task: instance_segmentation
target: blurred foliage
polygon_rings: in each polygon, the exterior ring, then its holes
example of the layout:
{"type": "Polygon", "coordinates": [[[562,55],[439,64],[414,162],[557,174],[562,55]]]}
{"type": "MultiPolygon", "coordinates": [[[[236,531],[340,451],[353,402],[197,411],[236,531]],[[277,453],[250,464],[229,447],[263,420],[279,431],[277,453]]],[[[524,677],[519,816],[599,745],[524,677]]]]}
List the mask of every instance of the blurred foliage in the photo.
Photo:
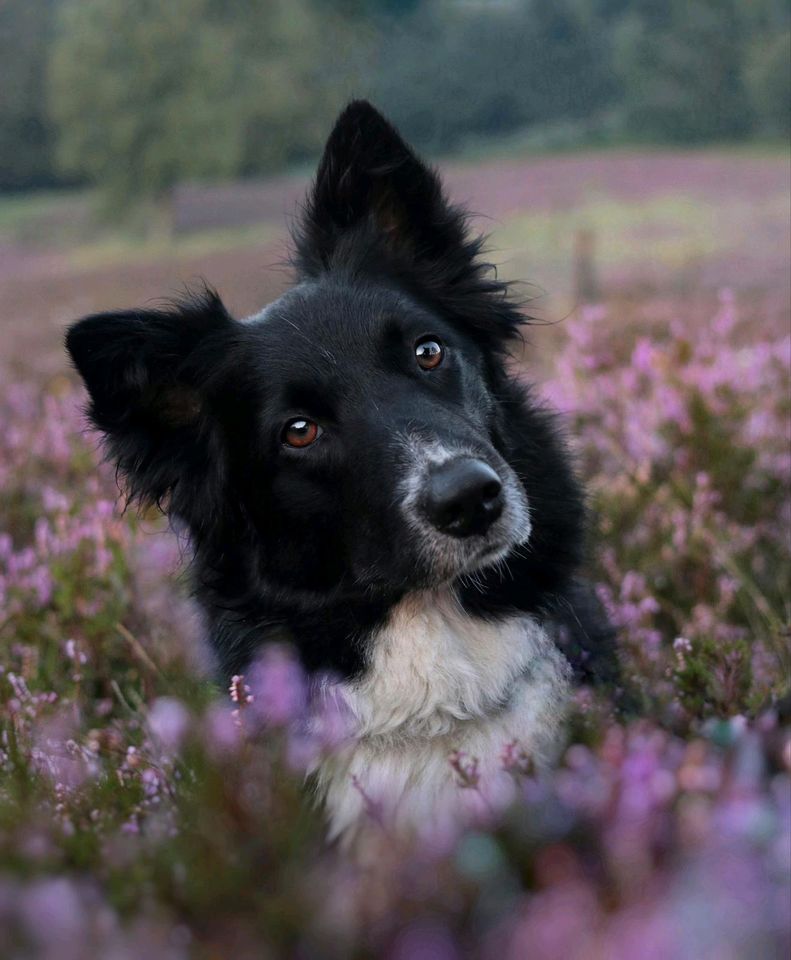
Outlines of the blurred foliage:
{"type": "Polygon", "coordinates": [[[672,0],[664,5],[643,5],[646,9],[631,11],[618,23],[614,39],[615,67],[623,82],[623,104],[626,129],[637,136],[652,139],[670,139],[685,142],[725,139],[743,135],[749,128],[748,97],[739,71],[743,39],[738,0],[697,0],[693,4],[672,0]]]}
{"type": "Polygon", "coordinates": [[[50,75],[51,107],[59,129],[58,160],[65,171],[82,174],[107,187],[114,202],[126,202],[144,194],[159,193],[179,179],[231,176],[269,169],[316,151],[338,101],[336,71],[326,55],[327,46],[339,49],[332,41],[335,19],[331,14],[320,16],[305,0],[271,0],[255,4],[220,3],[215,0],[175,0],[164,7],[150,0],[80,0],[62,4],[50,75]]]}
{"type": "Polygon", "coordinates": [[[0,5],[0,190],[50,185],[57,179],[52,153],[53,136],[46,112],[44,81],[45,64],[51,45],[52,14],[58,0],[39,0],[35,3],[28,3],[23,0],[5,0],[0,5]]]}
{"type": "Polygon", "coordinates": [[[447,4],[425,4],[405,29],[395,31],[382,41],[378,51],[377,68],[370,82],[370,95],[394,120],[408,138],[438,151],[457,148],[470,136],[495,136],[516,129],[564,118],[582,120],[615,95],[615,80],[608,62],[606,31],[594,11],[568,0],[552,4],[472,5],[450,16],[447,4]]]}
{"type": "Polygon", "coordinates": [[[147,0],[4,0],[0,14],[0,190],[42,186],[65,176],[102,185],[114,206],[166,191],[174,182],[194,178],[217,179],[256,175],[314,158],[333,115],[349,96],[369,96],[423,149],[449,152],[480,140],[521,131],[535,144],[564,146],[618,140],[694,142],[786,134],[789,129],[789,9],[780,0],[698,0],[660,4],[644,0],[499,0],[495,3],[472,0],[229,0],[174,0],[164,5],[147,0]]]}
{"type": "Polygon", "coordinates": [[[745,71],[745,79],[748,91],[758,119],[759,129],[771,134],[787,135],[791,116],[789,105],[789,92],[791,88],[791,32],[787,29],[770,38],[761,38],[754,41],[749,51],[745,71]]]}

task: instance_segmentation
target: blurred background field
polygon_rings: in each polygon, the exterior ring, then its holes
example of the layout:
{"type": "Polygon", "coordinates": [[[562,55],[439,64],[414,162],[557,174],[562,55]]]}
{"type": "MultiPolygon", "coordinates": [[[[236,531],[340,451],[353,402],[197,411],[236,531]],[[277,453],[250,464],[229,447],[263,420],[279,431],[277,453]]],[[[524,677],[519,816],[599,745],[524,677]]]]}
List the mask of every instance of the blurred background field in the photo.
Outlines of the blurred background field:
{"type": "Polygon", "coordinates": [[[21,364],[54,373],[59,367],[58,335],[63,322],[88,311],[132,304],[174,292],[200,276],[215,284],[236,312],[252,312],[285,285],[283,240],[334,114],[349,96],[368,95],[447,176],[452,196],[480,215],[474,226],[492,235],[493,258],[506,276],[531,282],[544,318],[559,320],[578,302],[574,250],[581,231],[591,232],[599,296],[630,289],[687,295],[724,285],[755,292],[787,288],[788,221],[789,23],[787,5],[779,0],[712,0],[659,4],[643,0],[564,0],[549,5],[525,0],[271,0],[246,4],[175,0],[164,9],[148,0],[6,0],[0,11],[0,271],[4,353],[21,364]]]}
{"type": "MultiPolygon", "coordinates": [[[[770,297],[772,313],[788,306],[789,197],[787,156],[776,148],[707,148],[694,151],[624,149],[536,157],[529,154],[500,160],[495,143],[487,160],[450,160],[439,163],[453,198],[477,214],[472,226],[490,235],[490,256],[505,277],[526,283],[522,293],[534,299],[530,310],[546,321],[560,321],[579,303],[577,243],[585,232],[592,237],[591,260],[598,297],[663,295],[683,299],[715,294],[722,285],[738,290],[752,307],[770,297]]],[[[288,226],[307,187],[308,177],[288,174],[269,181],[175,187],[166,212],[150,201],[139,233],[127,221],[103,223],[94,218],[95,191],[0,198],[0,281],[3,293],[4,349],[16,365],[51,375],[64,367],[59,340],[64,323],[88,312],[126,306],[177,293],[184,285],[206,279],[218,288],[232,311],[242,316],[253,312],[284,289],[289,277],[287,266],[288,226]]],[[[534,335],[539,354],[543,343],[540,332],[534,335]]]]}
{"type": "MultiPolygon", "coordinates": [[[[791,893],[791,740],[789,725],[791,402],[789,112],[789,12],[786,2],[606,0],[301,0],[240,3],[215,0],[6,0],[0,6],[0,955],[14,957],[384,957],[396,959],[775,958],[788,953],[791,893]],[[537,779],[516,745],[502,745],[518,801],[506,810],[483,810],[476,825],[404,850],[374,823],[370,863],[363,869],[322,846],[320,819],[300,801],[303,763],[332,743],[305,742],[304,715],[314,710],[297,666],[280,657],[265,663],[249,695],[240,680],[232,699],[209,679],[181,569],[187,553],[155,515],[121,514],[113,471],[99,465],[98,438],[85,429],[82,392],[62,353],[63,326],[86,312],[147,304],[205,278],[239,317],[258,309],[288,285],[288,232],[333,116],[351,95],[371,97],[442,171],[452,198],[468,205],[502,275],[518,281],[536,322],[516,360],[565,417],[591,493],[594,536],[589,570],[614,621],[637,713],[618,718],[607,691],[579,691],[567,751],[555,776],[537,779]]],[[[461,788],[476,793],[474,758],[456,758],[461,788]]]]}

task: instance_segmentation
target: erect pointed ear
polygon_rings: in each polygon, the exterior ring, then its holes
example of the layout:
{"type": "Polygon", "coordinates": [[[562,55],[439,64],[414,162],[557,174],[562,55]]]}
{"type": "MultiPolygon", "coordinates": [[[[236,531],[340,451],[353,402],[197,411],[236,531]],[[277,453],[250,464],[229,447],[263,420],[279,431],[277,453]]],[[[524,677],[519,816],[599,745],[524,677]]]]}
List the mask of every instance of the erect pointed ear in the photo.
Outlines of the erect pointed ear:
{"type": "Polygon", "coordinates": [[[440,259],[450,248],[463,249],[465,239],[464,218],[445,201],[438,176],[420,161],[394,128],[372,105],[365,101],[352,101],[339,116],[327,142],[309,198],[297,240],[299,265],[304,273],[312,275],[331,265],[347,233],[355,227],[365,227],[394,253],[418,260],[440,259]]]}
{"type": "Polygon", "coordinates": [[[328,139],[302,219],[295,232],[297,271],[304,277],[314,277],[333,268],[391,274],[494,349],[502,348],[517,332],[524,318],[507,296],[507,284],[498,281],[492,266],[478,258],[484,239],[468,235],[465,212],[446,201],[438,175],[422,163],[387,120],[366,101],[354,101],[341,113],[328,139]]]}
{"type": "Polygon", "coordinates": [[[229,363],[237,322],[228,314],[217,294],[208,290],[161,310],[140,310],[92,315],[72,325],[65,336],[67,349],[90,394],[88,413],[94,425],[105,435],[110,456],[126,478],[131,496],[142,503],[154,503],[189,521],[195,513],[210,509],[205,500],[222,480],[224,453],[216,416],[219,386],[229,363]]]}

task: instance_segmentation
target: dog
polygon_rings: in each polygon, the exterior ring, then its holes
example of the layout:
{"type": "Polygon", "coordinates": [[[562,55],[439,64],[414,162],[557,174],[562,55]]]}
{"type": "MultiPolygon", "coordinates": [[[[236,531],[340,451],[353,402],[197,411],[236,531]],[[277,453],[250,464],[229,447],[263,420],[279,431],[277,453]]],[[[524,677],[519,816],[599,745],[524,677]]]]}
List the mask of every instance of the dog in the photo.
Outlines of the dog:
{"type": "Polygon", "coordinates": [[[535,765],[550,764],[559,752],[574,673],[583,679],[616,677],[613,632],[579,574],[585,536],[585,500],[558,423],[509,367],[509,348],[520,339],[525,316],[482,255],[482,238],[470,234],[466,213],[447,201],[440,180],[371,104],[355,100],[337,118],[294,233],[295,285],[261,312],[239,322],[210,288],[165,308],[90,315],[69,328],[65,345],[90,394],[89,414],[135,501],[157,505],[189,532],[194,586],[221,677],[243,673],[266,642],[290,642],[309,672],[334,676],[354,725],[351,740],[321,766],[316,777],[333,838],[351,835],[373,801],[406,827],[447,814],[460,801],[451,754],[476,758],[476,780],[501,776],[501,750],[511,742],[535,765]]]}

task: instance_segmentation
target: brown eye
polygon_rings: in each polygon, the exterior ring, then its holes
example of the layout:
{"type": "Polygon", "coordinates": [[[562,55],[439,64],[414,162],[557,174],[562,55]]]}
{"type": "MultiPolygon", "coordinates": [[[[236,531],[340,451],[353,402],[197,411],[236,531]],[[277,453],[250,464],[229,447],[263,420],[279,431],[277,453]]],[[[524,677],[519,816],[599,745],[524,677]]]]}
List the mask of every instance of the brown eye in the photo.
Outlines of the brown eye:
{"type": "Polygon", "coordinates": [[[313,421],[302,418],[295,418],[287,423],[284,428],[282,435],[282,442],[286,445],[297,448],[306,447],[314,443],[321,433],[321,429],[318,424],[313,421]]]}
{"type": "Polygon", "coordinates": [[[431,370],[437,368],[443,360],[444,354],[444,350],[440,342],[436,338],[428,336],[418,341],[415,346],[415,355],[419,366],[425,370],[431,370]]]}

